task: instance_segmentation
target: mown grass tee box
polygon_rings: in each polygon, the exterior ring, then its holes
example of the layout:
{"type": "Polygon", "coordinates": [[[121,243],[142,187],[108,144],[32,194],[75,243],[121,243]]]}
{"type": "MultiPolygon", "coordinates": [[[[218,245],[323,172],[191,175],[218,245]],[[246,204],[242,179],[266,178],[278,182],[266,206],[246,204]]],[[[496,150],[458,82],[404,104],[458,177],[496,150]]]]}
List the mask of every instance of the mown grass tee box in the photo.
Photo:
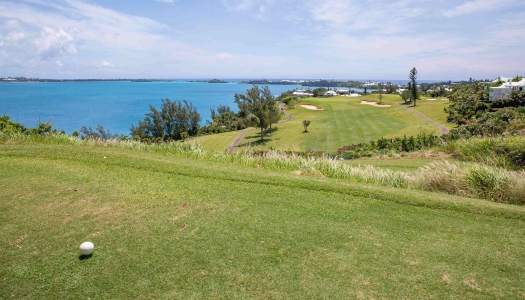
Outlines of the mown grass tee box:
{"type": "Polygon", "coordinates": [[[3,247],[0,257],[1,299],[30,297],[42,299],[81,298],[233,299],[394,298],[519,298],[524,292],[521,274],[525,273],[523,208],[473,199],[416,191],[370,186],[332,179],[300,176],[288,171],[280,172],[180,157],[166,152],[144,151],[110,146],[30,143],[0,144],[0,237],[3,247]],[[78,244],[89,239],[98,247],[89,259],[79,259],[78,244]]]}

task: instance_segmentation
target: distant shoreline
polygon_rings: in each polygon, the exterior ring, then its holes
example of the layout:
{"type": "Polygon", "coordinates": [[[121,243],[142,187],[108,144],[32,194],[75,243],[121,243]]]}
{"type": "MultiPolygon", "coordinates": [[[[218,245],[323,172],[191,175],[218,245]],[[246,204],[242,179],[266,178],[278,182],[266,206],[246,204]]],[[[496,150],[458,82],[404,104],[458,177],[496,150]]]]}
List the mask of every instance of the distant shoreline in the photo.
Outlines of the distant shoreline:
{"type": "Polygon", "coordinates": [[[29,78],[25,79],[23,78],[19,79],[15,78],[14,79],[8,78],[0,78],[0,82],[10,83],[15,82],[114,82],[168,82],[172,82],[176,80],[149,79],[47,79],[29,78]]]}
{"type": "MultiPolygon", "coordinates": [[[[0,83],[27,82],[113,82],[142,82],[146,83],[151,82],[184,82],[207,83],[239,84],[262,85],[290,85],[301,86],[307,88],[327,87],[330,88],[357,88],[378,89],[383,88],[391,84],[399,86],[404,84],[395,81],[399,80],[374,81],[346,80],[325,80],[321,79],[317,80],[269,80],[265,79],[259,80],[247,79],[237,79],[233,82],[217,79],[207,80],[209,79],[119,79],[49,79],[18,77],[10,77],[4,78],[0,77],[0,83]]],[[[421,84],[452,84],[452,82],[441,81],[443,82],[433,81],[432,83],[428,82],[421,82],[421,84]]]]}

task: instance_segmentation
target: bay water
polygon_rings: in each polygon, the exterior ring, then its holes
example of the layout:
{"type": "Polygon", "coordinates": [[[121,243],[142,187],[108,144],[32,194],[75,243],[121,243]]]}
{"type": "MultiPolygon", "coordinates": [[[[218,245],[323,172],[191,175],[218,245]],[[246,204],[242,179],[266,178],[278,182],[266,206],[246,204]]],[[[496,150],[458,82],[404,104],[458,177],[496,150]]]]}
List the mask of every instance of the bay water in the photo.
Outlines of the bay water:
{"type": "MultiPolygon", "coordinates": [[[[210,108],[216,108],[220,105],[228,105],[232,110],[237,111],[237,107],[234,101],[234,94],[243,93],[253,85],[233,83],[216,83],[177,81],[159,82],[88,81],[89,82],[73,81],[69,82],[22,82],[0,83],[0,115],[9,115],[12,121],[18,122],[27,127],[37,127],[40,122],[49,122],[53,127],[70,134],[84,126],[95,128],[99,124],[113,133],[129,135],[131,126],[136,125],[149,111],[149,104],[159,108],[162,100],[167,98],[173,101],[179,101],[186,100],[193,103],[202,117],[202,125],[211,118],[210,108]]],[[[302,87],[298,85],[269,85],[270,89],[276,96],[285,91],[302,87]]]]}

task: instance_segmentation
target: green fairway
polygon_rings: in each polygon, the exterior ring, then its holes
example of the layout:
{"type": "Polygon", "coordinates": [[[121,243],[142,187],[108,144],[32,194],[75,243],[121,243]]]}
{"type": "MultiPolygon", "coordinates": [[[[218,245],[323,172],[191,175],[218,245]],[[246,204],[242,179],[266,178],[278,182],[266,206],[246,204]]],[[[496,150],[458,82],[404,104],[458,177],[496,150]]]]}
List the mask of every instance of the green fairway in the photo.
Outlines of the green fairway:
{"type": "Polygon", "coordinates": [[[205,135],[196,137],[189,140],[191,142],[195,142],[203,146],[205,150],[212,151],[220,151],[218,152],[226,151],[231,144],[232,144],[239,134],[241,134],[244,130],[234,131],[216,134],[205,135]]]}
{"type": "Polygon", "coordinates": [[[411,299],[415,298],[460,299],[520,298],[525,292],[522,276],[525,272],[525,208],[434,193],[353,184],[342,180],[295,175],[292,171],[278,172],[200,160],[185,159],[166,153],[135,150],[109,146],[64,145],[12,142],[0,145],[0,279],[0,299],[20,298],[37,299],[262,299],[368,299],[372,298],[411,299]],[[78,246],[86,240],[96,244],[92,257],[79,256],[78,246]]]}
{"type": "MultiPolygon", "coordinates": [[[[247,135],[240,143],[239,148],[262,145],[269,148],[288,150],[306,150],[311,149],[332,152],[345,145],[370,141],[383,137],[394,137],[416,135],[421,132],[433,132],[439,135],[439,128],[425,121],[418,116],[399,105],[401,98],[397,95],[384,95],[383,103],[392,107],[377,107],[369,105],[360,104],[361,101],[378,101],[377,95],[369,95],[365,97],[350,98],[346,97],[312,98],[303,99],[296,108],[288,111],[293,115],[292,121],[275,126],[279,129],[266,139],[262,144],[258,141],[260,137],[255,131],[247,135]],[[301,107],[300,104],[312,104],[325,110],[311,110],[301,107]],[[302,123],[306,119],[311,120],[311,124],[308,128],[308,132],[304,133],[302,123]]],[[[441,109],[442,114],[445,115],[440,103],[435,103],[431,109],[441,109]]]]}
{"type": "Polygon", "coordinates": [[[454,128],[457,124],[447,122],[447,118],[448,114],[444,112],[444,108],[449,106],[449,100],[442,100],[445,98],[437,98],[423,97],[417,101],[416,106],[411,105],[410,108],[414,109],[418,111],[434,121],[435,122],[450,129],[454,128]],[[426,100],[428,99],[436,99],[434,100],[426,100]]]}
{"type": "MultiPolygon", "coordinates": [[[[397,95],[383,95],[383,103],[392,107],[378,107],[360,104],[361,101],[378,101],[378,94],[363,97],[351,98],[347,97],[309,98],[303,99],[295,108],[287,111],[293,115],[292,121],[281,124],[273,124],[276,131],[269,135],[261,143],[259,130],[252,130],[240,142],[235,151],[242,151],[254,147],[262,147],[267,149],[296,150],[323,150],[327,152],[332,152],[345,145],[370,141],[383,137],[388,138],[415,135],[421,132],[440,134],[439,128],[425,121],[413,113],[403,108],[400,104],[403,100],[397,95]],[[310,120],[311,124],[308,128],[308,132],[304,133],[302,120],[310,120]],[[324,110],[310,110],[299,105],[311,104],[324,110]]],[[[225,151],[234,141],[245,130],[202,136],[191,139],[210,151],[225,151]]],[[[435,101],[420,100],[416,107],[412,107],[434,121],[448,128],[453,128],[454,124],[446,122],[446,114],[443,109],[449,102],[439,99],[435,101]]]]}

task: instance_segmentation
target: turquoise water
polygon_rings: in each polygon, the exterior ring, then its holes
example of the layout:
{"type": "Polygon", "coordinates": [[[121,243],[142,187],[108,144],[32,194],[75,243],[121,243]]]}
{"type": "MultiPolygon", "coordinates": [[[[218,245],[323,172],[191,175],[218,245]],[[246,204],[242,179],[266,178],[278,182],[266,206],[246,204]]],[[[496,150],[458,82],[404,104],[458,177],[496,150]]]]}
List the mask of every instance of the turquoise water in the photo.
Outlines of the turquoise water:
{"type": "MultiPolygon", "coordinates": [[[[173,101],[179,101],[186,100],[193,103],[197,108],[202,117],[202,125],[207,119],[211,119],[210,109],[223,105],[228,105],[235,110],[234,93],[244,93],[251,85],[234,83],[224,84],[215,84],[196,82],[173,81],[175,82],[30,82],[0,83],[0,115],[9,115],[13,121],[19,122],[28,127],[36,127],[39,122],[45,122],[49,120],[53,126],[59,130],[65,130],[68,135],[84,126],[95,128],[100,124],[113,133],[124,134],[129,134],[131,125],[136,125],[149,110],[149,104],[160,108],[161,100],[168,98],[173,101]]],[[[277,95],[282,92],[301,87],[293,85],[270,85],[271,91],[277,95]]]]}

